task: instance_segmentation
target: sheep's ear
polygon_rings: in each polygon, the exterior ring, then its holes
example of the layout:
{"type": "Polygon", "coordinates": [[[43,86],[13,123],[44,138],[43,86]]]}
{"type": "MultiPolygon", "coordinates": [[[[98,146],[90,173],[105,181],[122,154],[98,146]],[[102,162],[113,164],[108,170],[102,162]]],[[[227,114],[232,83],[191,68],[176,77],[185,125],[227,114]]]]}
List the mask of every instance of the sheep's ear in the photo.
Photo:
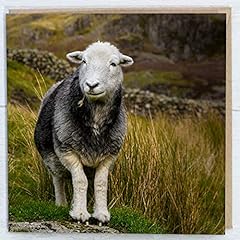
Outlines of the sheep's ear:
{"type": "Polygon", "coordinates": [[[75,51],[70,53],[69,53],[66,55],[67,59],[74,63],[76,63],[80,64],[82,61],[83,56],[83,52],[79,51],[75,51]]]}
{"type": "Polygon", "coordinates": [[[120,59],[120,65],[124,67],[127,67],[133,64],[134,62],[132,58],[126,55],[121,54],[120,59]]]}

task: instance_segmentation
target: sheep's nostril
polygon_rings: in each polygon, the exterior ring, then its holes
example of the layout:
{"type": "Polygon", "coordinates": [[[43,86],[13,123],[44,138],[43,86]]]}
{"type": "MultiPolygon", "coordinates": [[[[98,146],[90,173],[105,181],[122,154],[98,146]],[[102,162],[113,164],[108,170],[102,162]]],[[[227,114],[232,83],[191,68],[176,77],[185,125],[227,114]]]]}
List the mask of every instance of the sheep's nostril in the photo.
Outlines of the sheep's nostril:
{"type": "Polygon", "coordinates": [[[86,85],[91,89],[93,89],[99,85],[98,81],[97,83],[90,83],[86,82],[86,85]]]}

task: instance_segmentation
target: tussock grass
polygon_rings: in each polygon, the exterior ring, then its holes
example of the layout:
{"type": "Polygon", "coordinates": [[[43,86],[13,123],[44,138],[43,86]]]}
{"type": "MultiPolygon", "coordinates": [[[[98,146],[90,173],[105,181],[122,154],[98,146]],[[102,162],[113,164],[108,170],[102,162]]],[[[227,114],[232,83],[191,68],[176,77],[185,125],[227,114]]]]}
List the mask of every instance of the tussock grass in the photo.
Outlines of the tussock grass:
{"type": "Polygon", "coordinates": [[[112,206],[126,205],[139,210],[146,216],[163,225],[168,232],[179,233],[224,233],[224,227],[224,123],[217,116],[210,116],[206,119],[170,119],[165,116],[158,116],[153,120],[130,115],[129,118],[129,131],[118,161],[111,175],[111,180],[110,189],[112,206]]]}
{"type": "Polygon", "coordinates": [[[51,179],[45,168],[41,159],[35,147],[33,139],[33,135],[34,127],[36,122],[37,116],[36,112],[34,112],[29,108],[20,105],[16,106],[9,104],[8,107],[8,127],[9,131],[8,140],[8,155],[9,163],[8,167],[9,171],[9,199],[10,203],[12,202],[19,201],[19,197],[23,194],[33,198],[40,199],[49,199],[49,193],[52,193],[52,187],[49,183],[51,179]]]}
{"type": "MultiPolygon", "coordinates": [[[[128,124],[128,132],[121,152],[113,170],[110,175],[109,190],[109,206],[114,215],[111,224],[121,228],[137,230],[134,226],[134,218],[127,218],[131,224],[124,225],[124,217],[119,220],[117,212],[124,210],[115,211],[115,209],[132,209],[147,219],[151,219],[151,224],[161,227],[165,232],[174,233],[224,233],[224,122],[216,116],[212,115],[205,119],[190,118],[186,119],[171,119],[166,116],[158,116],[153,119],[129,115],[128,124]]],[[[24,106],[9,105],[9,186],[10,216],[15,216],[14,207],[23,199],[54,201],[51,179],[43,165],[34,145],[33,138],[33,132],[37,114],[24,106]]],[[[153,228],[153,232],[160,232],[153,228]]]]}

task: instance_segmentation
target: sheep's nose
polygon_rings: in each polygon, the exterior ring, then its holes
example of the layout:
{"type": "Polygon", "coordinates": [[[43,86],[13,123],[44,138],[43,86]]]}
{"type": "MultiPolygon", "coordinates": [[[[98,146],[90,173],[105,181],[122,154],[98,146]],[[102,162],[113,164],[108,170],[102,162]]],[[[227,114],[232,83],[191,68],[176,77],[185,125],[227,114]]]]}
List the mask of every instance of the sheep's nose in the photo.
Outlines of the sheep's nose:
{"type": "Polygon", "coordinates": [[[99,85],[99,82],[92,83],[86,82],[86,85],[91,89],[93,89],[99,85]]]}

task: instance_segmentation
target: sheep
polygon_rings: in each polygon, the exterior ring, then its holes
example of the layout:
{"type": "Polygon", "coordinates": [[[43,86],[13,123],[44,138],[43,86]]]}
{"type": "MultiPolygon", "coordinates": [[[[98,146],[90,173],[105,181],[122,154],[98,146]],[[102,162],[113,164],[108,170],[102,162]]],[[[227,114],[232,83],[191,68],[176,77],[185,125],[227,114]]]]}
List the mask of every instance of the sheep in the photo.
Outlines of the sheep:
{"type": "Polygon", "coordinates": [[[115,46],[107,42],[102,42],[98,41],[90,45],[83,51],[75,51],[67,54],[66,56],[70,61],[79,65],[76,71],[69,77],[57,83],[50,88],[44,97],[41,104],[34,134],[35,145],[52,177],[55,194],[55,201],[56,205],[66,205],[65,182],[67,177],[71,176],[73,188],[73,196],[71,209],[69,213],[72,218],[77,221],[88,223],[89,219],[95,219],[100,224],[109,222],[110,218],[110,214],[107,207],[107,189],[109,172],[112,168],[123,143],[127,127],[126,113],[123,100],[123,90],[122,86],[123,76],[122,67],[126,67],[133,64],[133,59],[130,57],[121,53],[115,46]],[[85,166],[95,169],[94,184],[94,210],[92,216],[87,209],[87,199],[88,179],[84,170],[85,166]]]}

